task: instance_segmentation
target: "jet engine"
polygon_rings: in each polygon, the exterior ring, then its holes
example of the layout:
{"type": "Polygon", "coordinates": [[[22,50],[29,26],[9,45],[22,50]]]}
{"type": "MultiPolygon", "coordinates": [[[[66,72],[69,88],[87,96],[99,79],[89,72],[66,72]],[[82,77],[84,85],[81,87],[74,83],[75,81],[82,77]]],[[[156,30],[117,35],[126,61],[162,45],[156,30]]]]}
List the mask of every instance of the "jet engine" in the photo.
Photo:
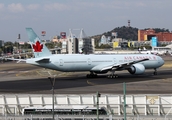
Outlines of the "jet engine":
{"type": "Polygon", "coordinates": [[[145,72],[145,68],[144,65],[140,64],[133,64],[128,70],[130,74],[138,74],[136,75],[140,74],[143,74],[145,72]]]}

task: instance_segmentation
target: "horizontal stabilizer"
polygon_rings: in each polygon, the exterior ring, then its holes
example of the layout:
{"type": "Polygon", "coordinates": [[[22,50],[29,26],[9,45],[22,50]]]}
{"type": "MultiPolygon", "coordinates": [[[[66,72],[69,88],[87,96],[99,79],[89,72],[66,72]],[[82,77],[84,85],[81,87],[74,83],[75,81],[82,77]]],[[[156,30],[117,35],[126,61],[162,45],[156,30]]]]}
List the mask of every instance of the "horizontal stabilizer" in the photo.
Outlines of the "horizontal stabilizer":
{"type": "Polygon", "coordinates": [[[25,62],[26,62],[26,59],[18,59],[10,58],[6,58],[4,59],[10,60],[17,61],[17,63],[22,62],[20,61],[25,62]]]}

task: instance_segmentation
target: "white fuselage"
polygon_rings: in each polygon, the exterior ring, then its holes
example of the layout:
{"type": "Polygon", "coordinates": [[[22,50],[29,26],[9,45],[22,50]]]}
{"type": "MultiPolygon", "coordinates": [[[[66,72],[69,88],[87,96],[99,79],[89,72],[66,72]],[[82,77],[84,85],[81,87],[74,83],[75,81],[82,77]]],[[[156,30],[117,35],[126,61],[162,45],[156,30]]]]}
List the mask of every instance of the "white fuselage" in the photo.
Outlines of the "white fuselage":
{"type": "Polygon", "coordinates": [[[42,67],[60,71],[68,72],[81,71],[89,71],[94,67],[98,65],[105,65],[120,64],[133,61],[141,60],[147,58],[150,60],[140,62],[145,68],[146,69],[150,69],[157,68],[161,67],[164,63],[164,60],[160,57],[155,55],[147,54],[128,54],[122,55],[124,54],[104,55],[96,55],[92,54],[88,55],[78,54],[70,54],[72,55],[66,54],[58,54],[49,56],[45,57],[41,57],[44,58],[49,58],[50,60],[50,62],[48,63],[44,63],[34,62],[41,58],[36,58],[28,59],[26,62],[30,64],[36,65],[42,67]]]}

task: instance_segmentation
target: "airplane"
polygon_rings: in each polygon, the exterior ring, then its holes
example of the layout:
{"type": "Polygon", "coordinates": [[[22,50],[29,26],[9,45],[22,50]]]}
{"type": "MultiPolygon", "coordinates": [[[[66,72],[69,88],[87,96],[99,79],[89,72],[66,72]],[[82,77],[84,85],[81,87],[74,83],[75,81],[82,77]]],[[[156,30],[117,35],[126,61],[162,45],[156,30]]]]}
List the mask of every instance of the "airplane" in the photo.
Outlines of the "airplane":
{"type": "MultiPolygon", "coordinates": [[[[139,50],[138,49],[139,53],[141,53],[141,54],[154,54],[154,53],[152,53],[152,51],[148,50],[144,46],[143,49],[141,49],[139,48],[139,50]]],[[[156,54],[155,55],[156,55],[156,54]]]]}
{"type": "Polygon", "coordinates": [[[25,60],[20,60],[22,61],[26,61],[26,63],[34,65],[41,67],[59,71],[66,72],[77,72],[88,71],[91,73],[86,75],[87,78],[92,78],[97,77],[97,74],[104,74],[109,72],[110,70],[111,74],[107,75],[108,78],[115,78],[119,76],[115,74],[116,71],[127,70],[131,74],[137,75],[145,73],[145,69],[154,69],[153,75],[157,75],[157,68],[161,67],[164,63],[164,60],[160,57],[155,55],[149,54],[115,54],[111,55],[107,54],[108,55],[98,54],[52,54],[45,45],[41,41],[41,40],[36,34],[33,30],[32,28],[26,28],[26,29],[30,42],[34,54],[34,58],[27,59],[25,60]]]}
{"type": "Polygon", "coordinates": [[[142,51],[140,48],[139,53],[144,54],[153,54],[158,55],[158,51],[148,50],[144,47],[143,47],[142,51]]]}
{"type": "Polygon", "coordinates": [[[150,50],[147,50],[144,46],[143,49],[139,51],[139,53],[144,54],[152,54],[159,55],[163,55],[170,51],[171,51],[171,49],[167,47],[155,47],[154,49],[150,50]],[[155,48],[157,49],[159,50],[154,50],[155,48]]]}

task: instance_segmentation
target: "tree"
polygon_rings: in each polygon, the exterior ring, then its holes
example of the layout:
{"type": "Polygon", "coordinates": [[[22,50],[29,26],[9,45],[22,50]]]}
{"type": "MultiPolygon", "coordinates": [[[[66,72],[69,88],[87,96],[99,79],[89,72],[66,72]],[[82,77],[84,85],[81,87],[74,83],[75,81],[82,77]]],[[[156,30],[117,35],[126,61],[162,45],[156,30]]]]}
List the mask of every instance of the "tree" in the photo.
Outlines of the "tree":
{"type": "Polygon", "coordinates": [[[55,45],[52,41],[51,43],[48,43],[44,44],[48,47],[46,48],[52,49],[56,46],[55,45]]]}

